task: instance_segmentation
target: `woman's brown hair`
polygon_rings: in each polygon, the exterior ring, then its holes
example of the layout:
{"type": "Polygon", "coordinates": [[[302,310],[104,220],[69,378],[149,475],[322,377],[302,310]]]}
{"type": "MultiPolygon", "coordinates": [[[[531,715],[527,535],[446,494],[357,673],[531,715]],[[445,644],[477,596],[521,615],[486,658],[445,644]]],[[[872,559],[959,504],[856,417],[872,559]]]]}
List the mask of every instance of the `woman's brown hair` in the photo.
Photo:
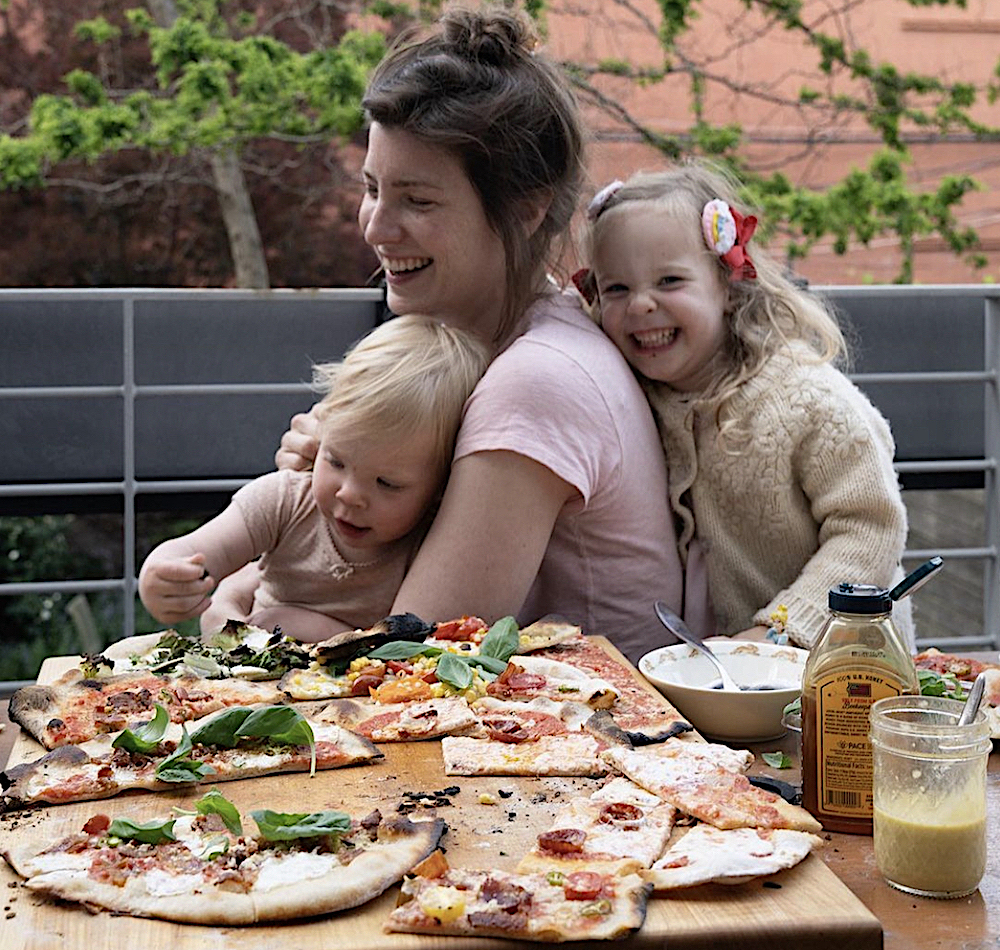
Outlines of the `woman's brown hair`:
{"type": "Polygon", "coordinates": [[[487,220],[503,242],[506,255],[506,294],[497,340],[505,338],[533,299],[554,250],[560,251],[578,202],[583,175],[583,134],[575,100],[559,68],[534,49],[537,40],[526,18],[498,7],[475,11],[456,6],[444,12],[430,36],[406,35],[385,57],[374,72],[362,104],[371,120],[387,127],[400,129],[456,154],[481,201],[487,220]],[[529,234],[530,214],[540,206],[546,209],[540,224],[529,234]]]}

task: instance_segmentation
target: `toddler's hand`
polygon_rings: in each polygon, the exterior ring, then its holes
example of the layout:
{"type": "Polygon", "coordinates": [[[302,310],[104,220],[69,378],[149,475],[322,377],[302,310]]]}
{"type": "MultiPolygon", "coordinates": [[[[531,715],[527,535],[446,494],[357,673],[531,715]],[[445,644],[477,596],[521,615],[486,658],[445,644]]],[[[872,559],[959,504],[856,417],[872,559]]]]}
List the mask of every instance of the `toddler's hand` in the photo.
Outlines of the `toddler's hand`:
{"type": "Polygon", "coordinates": [[[143,603],[152,615],[161,622],[172,624],[197,616],[206,610],[211,602],[209,595],[216,584],[205,567],[205,556],[198,553],[187,557],[171,557],[147,560],[140,574],[139,591],[143,603]]]}

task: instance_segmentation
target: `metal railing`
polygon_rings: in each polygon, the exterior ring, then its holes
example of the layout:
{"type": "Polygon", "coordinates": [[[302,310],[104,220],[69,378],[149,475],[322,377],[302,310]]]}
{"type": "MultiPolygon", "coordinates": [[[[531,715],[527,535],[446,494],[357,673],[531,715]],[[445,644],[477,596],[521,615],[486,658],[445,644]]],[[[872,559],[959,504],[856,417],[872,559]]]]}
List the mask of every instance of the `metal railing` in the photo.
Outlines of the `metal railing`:
{"type": "MultiPolygon", "coordinates": [[[[371,307],[370,325],[377,323],[381,294],[375,290],[277,291],[272,292],[145,290],[108,291],[0,291],[0,315],[19,304],[101,302],[120,308],[121,380],[113,384],[74,385],[0,385],[0,416],[6,401],[75,401],[113,398],[121,403],[121,477],[58,481],[22,481],[0,485],[0,499],[106,495],[121,497],[123,508],[122,577],[91,580],[53,580],[0,584],[0,595],[119,591],[123,598],[123,636],[130,636],[135,629],[137,499],[145,494],[231,493],[252,477],[149,477],[137,471],[137,404],[156,397],[193,397],[293,395],[309,398],[310,388],[299,371],[295,381],[146,383],[137,380],[136,308],[165,301],[180,308],[199,308],[221,300],[239,308],[273,301],[294,309],[299,301],[322,302],[334,310],[346,303],[371,307]]],[[[1000,647],[1000,500],[998,496],[997,461],[1000,456],[1000,286],[933,287],[825,287],[841,308],[851,311],[852,301],[881,297],[903,302],[939,297],[982,300],[981,366],[966,370],[926,371],[918,368],[880,372],[858,372],[851,377],[860,385],[976,386],[983,388],[981,456],[973,458],[900,459],[895,465],[902,476],[913,473],[936,474],[944,478],[957,473],[981,476],[984,490],[985,543],[930,551],[910,549],[904,557],[916,561],[938,553],[948,558],[981,560],[984,567],[983,635],[933,639],[940,648],[1000,647]]],[[[274,440],[280,431],[260,431],[261,440],[274,440]]]]}

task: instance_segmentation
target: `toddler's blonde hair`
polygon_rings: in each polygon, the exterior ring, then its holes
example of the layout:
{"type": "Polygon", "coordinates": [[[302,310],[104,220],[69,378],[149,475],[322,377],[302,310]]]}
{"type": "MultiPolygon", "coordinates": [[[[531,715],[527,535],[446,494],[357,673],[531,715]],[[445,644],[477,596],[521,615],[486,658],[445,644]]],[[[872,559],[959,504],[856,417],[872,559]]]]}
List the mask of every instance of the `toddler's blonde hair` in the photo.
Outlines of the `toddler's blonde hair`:
{"type": "Polygon", "coordinates": [[[443,478],[450,465],[465,403],[489,363],[488,347],[471,334],[422,315],[405,315],[393,318],[374,329],[349,349],[341,361],[315,365],[313,376],[314,388],[324,395],[317,409],[321,435],[334,420],[338,431],[354,437],[392,438],[407,439],[417,432],[427,432],[433,438],[439,475],[443,478]]]}

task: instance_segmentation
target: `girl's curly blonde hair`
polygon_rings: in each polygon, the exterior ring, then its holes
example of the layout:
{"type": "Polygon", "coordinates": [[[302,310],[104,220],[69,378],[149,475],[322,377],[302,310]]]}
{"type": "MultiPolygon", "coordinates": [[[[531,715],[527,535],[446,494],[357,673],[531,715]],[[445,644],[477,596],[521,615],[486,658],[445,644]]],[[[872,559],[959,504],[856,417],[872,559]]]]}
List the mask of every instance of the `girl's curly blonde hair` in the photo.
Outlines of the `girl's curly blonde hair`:
{"type": "MultiPolygon", "coordinates": [[[[726,171],[704,160],[693,158],[663,171],[635,173],[596,210],[589,237],[591,254],[597,236],[608,219],[606,212],[630,202],[653,202],[678,223],[698,230],[698,242],[714,260],[719,280],[728,292],[724,359],[714,379],[700,395],[701,401],[717,403],[717,422],[721,433],[739,441],[740,421],[732,416],[729,403],[740,387],[759,372],[770,357],[781,350],[815,363],[832,362],[845,366],[848,358],[847,346],[835,313],[827,301],[789,279],[780,265],[756,242],[748,248],[756,270],[756,278],[732,281],[730,268],[705,244],[701,234],[702,211],[709,200],[720,198],[745,215],[753,213],[742,201],[740,184],[726,171]],[[812,355],[803,355],[802,347],[790,347],[795,340],[805,344],[812,355]]],[[[595,304],[594,315],[600,321],[599,299],[595,304]]]]}

